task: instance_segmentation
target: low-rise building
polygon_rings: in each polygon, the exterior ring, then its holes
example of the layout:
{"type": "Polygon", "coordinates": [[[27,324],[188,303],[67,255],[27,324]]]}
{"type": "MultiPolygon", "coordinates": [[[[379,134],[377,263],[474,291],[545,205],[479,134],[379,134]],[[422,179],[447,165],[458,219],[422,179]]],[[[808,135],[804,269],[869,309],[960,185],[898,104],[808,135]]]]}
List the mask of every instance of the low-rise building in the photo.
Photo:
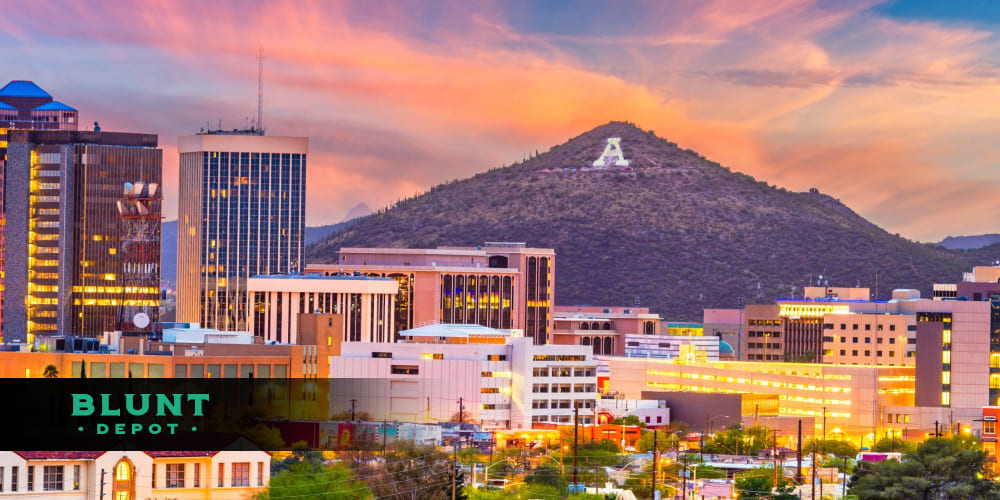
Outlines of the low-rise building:
{"type": "Polygon", "coordinates": [[[552,343],[562,345],[579,345],[590,346],[594,354],[615,355],[624,355],[626,351],[626,335],[645,335],[656,336],[662,333],[661,318],[658,314],[650,313],[648,308],[630,307],[556,306],[554,312],[554,324],[552,343]]]}
{"type": "MultiPolygon", "coordinates": [[[[342,403],[354,399],[375,420],[385,419],[418,422],[435,422],[453,420],[461,406],[469,420],[480,423],[484,429],[523,429],[539,423],[567,423],[572,421],[574,408],[581,408],[581,422],[588,423],[597,398],[597,364],[587,346],[535,345],[526,337],[511,337],[503,332],[476,325],[449,325],[439,324],[419,329],[411,335],[408,331],[400,332],[403,338],[418,338],[426,341],[390,344],[370,343],[346,343],[341,346],[341,356],[331,358],[330,373],[334,379],[365,379],[372,383],[358,384],[352,388],[356,393],[339,395],[332,400],[342,403]],[[504,338],[504,343],[496,343],[496,338],[504,338]],[[454,339],[465,336],[464,343],[454,339]]],[[[335,408],[334,413],[346,408],[335,408]]]]}
{"type": "Polygon", "coordinates": [[[250,497],[267,486],[270,479],[270,454],[263,451],[242,450],[205,452],[186,451],[164,452],[120,451],[0,451],[0,498],[39,499],[101,500],[106,498],[131,500],[153,498],[167,498],[181,500],[205,499],[240,500],[250,497]]]}

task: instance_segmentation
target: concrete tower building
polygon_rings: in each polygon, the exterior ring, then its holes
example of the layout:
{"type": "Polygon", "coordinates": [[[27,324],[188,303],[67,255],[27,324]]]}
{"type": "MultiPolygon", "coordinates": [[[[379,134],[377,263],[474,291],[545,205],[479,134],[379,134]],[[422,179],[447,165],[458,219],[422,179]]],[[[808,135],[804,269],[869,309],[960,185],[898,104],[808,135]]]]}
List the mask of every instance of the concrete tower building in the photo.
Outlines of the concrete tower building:
{"type": "Polygon", "coordinates": [[[305,213],[305,186],[308,139],[304,137],[268,137],[254,129],[233,132],[212,131],[179,138],[180,161],[178,251],[178,321],[199,322],[205,327],[227,331],[246,330],[248,314],[247,280],[250,276],[276,274],[298,274],[302,272],[305,213]]]}
{"type": "MultiPolygon", "coordinates": [[[[4,183],[6,175],[7,132],[12,129],[33,130],[78,130],[78,111],[55,100],[52,96],[31,81],[13,80],[0,89],[0,248],[5,248],[6,217],[6,205],[4,201],[4,183]]],[[[2,321],[3,317],[4,285],[5,252],[0,252],[0,338],[3,334],[2,321]]]]}

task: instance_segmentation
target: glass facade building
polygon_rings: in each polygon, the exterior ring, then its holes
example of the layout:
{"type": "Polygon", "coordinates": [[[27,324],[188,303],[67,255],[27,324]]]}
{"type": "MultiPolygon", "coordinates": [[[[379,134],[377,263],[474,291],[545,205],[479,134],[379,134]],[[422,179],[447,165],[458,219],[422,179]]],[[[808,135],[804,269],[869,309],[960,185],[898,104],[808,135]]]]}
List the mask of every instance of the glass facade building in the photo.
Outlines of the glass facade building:
{"type": "Polygon", "coordinates": [[[180,171],[178,257],[178,321],[201,322],[204,327],[228,331],[248,329],[248,301],[246,281],[249,276],[277,274],[300,274],[302,269],[305,216],[305,180],[308,140],[300,137],[269,137],[248,133],[205,133],[179,139],[180,171]]]}
{"type": "Polygon", "coordinates": [[[157,189],[162,179],[162,154],[155,135],[100,132],[10,130],[7,135],[7,175],[5,179],[5,255],[4,340],[31,341],[35,335],[69,334],[96,337],[106,331],[135,329],[123,321],[126,311],[146,313],[149,320],[140,328],[149,331],[159,307],[159,256],[160,202],[157,189]],[[147,221],[147,265],[138,269],[131,260],[133,240],[119,207],[124,187],[133,185],[154,186],[152,196],[147,189],[142,195],[143,220],[147,221]],[[146,279],[127,281],[126,275],[141,275],[146,279]]]}

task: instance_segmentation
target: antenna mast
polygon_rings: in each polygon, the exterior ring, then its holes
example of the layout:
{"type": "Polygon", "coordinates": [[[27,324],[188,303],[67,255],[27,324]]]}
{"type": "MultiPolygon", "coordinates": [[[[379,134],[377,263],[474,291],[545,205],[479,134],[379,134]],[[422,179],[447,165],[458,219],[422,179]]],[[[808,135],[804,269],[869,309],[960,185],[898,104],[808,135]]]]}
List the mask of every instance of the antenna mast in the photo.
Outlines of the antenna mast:
{"type": "Polygon", "coordinates": [[[264,57],[262,44],[259,47],[258,61],[259,65],[258,70],[258,104],[256,126],[263,133],[263,125],[262,121],[263,109],[263,65],[264,57]]]}

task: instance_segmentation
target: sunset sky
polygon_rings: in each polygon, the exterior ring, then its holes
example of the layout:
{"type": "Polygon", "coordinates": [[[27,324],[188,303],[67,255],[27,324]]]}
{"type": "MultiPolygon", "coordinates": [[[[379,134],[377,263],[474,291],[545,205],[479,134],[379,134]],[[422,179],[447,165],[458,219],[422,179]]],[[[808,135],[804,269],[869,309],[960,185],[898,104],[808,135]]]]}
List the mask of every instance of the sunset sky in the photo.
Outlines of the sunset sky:
{"type": "Polygon", "coordinates": [[[302,0],[280,2],[151,0],[110,2],[33,0],[5,10],[0,19],[1,80],[31,79],[59,100],[78,109],[83,124],[99,121],[104,130],[157,133],[164,151],[167,218],[176,218],[177,138],[207,126],[240,127],[257,112],[257,46],[265,50],[265,122],[269,135],[304,135],[310,137],[307,224],[337,223],[359,201],[376,209],[440,183],[515,161],[612,120],[627,120],[731,168],[796,191],[817,187],[891,232],[925,242],[951,235],[1000,232],[1000,2],[936,2],[664,1],[372,2],[344,3],[302,0]]]}

